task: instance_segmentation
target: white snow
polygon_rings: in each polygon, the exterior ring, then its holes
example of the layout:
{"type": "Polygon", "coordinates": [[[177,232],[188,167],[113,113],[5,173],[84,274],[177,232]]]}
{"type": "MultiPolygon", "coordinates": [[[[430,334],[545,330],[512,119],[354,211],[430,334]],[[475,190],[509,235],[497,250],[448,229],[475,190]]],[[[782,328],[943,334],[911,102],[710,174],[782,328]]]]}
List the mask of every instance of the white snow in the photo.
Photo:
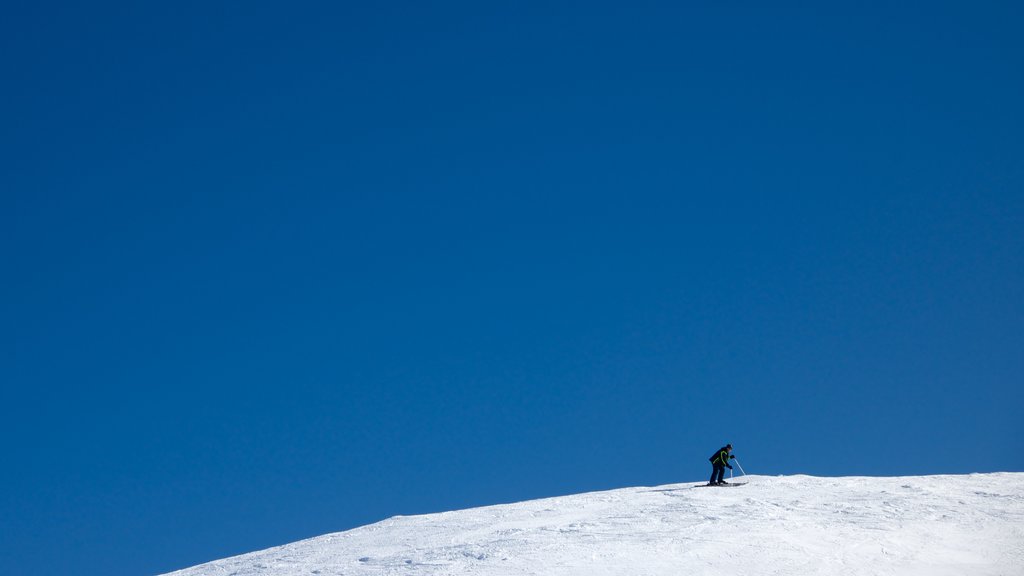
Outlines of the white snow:
{"type": "Polygon", "coordinates": [[[449,575],[511,576],[516,575],[647,576],[752,575],[1024,575],[1024,473],[983,474],[888,478],[787,476],[738,478],[745,486],[725,488],[695,487],[698,482],[656,487],[629,488],[420,516],[396,517],[371,525],[171,572],[172,576],[449,575]]]}

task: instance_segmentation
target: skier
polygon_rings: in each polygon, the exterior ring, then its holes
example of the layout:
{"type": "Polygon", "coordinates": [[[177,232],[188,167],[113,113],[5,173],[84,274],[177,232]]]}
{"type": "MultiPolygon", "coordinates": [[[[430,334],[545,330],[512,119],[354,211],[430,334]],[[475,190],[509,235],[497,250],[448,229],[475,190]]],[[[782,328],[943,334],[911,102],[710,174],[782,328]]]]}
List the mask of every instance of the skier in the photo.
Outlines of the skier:
{"type": "Polygon", "coordinates": [[[729,464],[729,460],[736,457],[729,454],[732,450],[732,445],[728,444],[715,452],[709,459],[713,466],[713,470],[708,486],[724,485],[729,484],[723,480],[724,470],[727,466],[731,471],[733,467],[729,464]]]}

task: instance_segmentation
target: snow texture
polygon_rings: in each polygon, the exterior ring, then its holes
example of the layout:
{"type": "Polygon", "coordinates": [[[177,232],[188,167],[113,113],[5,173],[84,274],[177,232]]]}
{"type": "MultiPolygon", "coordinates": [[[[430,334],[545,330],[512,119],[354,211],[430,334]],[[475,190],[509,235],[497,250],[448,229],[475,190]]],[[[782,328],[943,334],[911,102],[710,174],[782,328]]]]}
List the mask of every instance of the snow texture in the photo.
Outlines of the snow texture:
{"type": "Polygon", "coordinates": [[[967,475],[885,478],[851,477],[840,478],[747,476],[745,487],[696,489],[696,483],[614,490],[420,516],[396,517],[375,524],[171,572],[172,576],[251,576],[472,575],[489,576],[536,575],[627,576],[752,574],[777,575],[985,575],[1024,576],[1024,472],[967,475]]]}

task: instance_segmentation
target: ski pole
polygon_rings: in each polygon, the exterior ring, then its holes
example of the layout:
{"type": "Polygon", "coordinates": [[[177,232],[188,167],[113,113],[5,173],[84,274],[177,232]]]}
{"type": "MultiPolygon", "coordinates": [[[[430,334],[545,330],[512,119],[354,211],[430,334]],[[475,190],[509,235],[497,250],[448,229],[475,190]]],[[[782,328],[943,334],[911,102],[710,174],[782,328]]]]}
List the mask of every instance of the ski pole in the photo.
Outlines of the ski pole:
{"type": "Polygon", "coordinates": [[[739,462],[738,459],[733,458],[733,459],[739,467],[744,476],[746,475],[744,470],[743,469],[743,468],[739,462]]]}

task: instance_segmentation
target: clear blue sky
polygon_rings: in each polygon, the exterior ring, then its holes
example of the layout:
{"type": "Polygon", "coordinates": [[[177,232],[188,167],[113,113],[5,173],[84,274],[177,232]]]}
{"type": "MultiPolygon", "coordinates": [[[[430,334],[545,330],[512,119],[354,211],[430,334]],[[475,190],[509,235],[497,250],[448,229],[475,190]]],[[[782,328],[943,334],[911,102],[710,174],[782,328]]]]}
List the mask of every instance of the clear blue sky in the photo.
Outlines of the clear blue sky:
{"type": "Polygon", "coordinates": [[[1024,17],[1020,2],[591,2],[73,3],[6,2],[1,20],[0,245],[0,574],[134,576],[161,572],[386,518],[615,487],[701,480],[709,475],[708,453],[730,441],[748,472],[765,474],[894,475],[1024,470],[1024,17]]]}

